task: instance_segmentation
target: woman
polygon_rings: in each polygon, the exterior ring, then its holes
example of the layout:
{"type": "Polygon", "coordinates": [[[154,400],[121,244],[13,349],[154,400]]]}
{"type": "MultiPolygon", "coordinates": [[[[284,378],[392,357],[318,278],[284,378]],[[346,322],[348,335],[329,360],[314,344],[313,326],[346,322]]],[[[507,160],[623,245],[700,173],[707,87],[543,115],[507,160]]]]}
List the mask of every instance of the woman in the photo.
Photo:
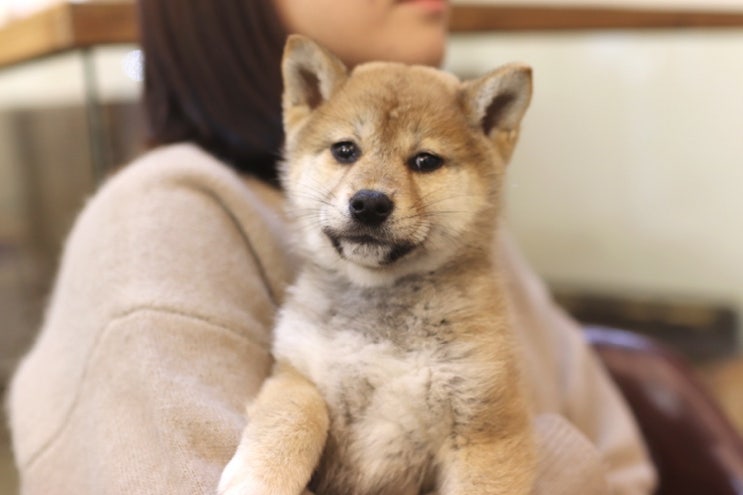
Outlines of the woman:
{"type": "MultiPolygon", "coordinates": [[[[149,493],[153,494],[214,493],[221,472],[236,448],[244,422],[244,404],[256,394],[271,365],[268,349],[273,316],[294,271],[274,168],[281,144],[279,59],[287,31],[309,35],[336,53],[349,65],[376,58],[439,65],[445,47],[448,6],[443,0],[273,0],[181,0],[140,0],[141,23],[146,62],[145,102],[153,150],[115,176],[90,200],[69,236],[41,335],[14,378],[10,396],[11,429],[24,493],[149,493]]],[[[543,288],[504,238],[504,262],[513,296],[514,317],[523,340],[539,447],[538,494],[643,494],[651,491],[654,475],[633,422],[612,384],[580,337],[579,329],[556,309],[543,288]]]]}

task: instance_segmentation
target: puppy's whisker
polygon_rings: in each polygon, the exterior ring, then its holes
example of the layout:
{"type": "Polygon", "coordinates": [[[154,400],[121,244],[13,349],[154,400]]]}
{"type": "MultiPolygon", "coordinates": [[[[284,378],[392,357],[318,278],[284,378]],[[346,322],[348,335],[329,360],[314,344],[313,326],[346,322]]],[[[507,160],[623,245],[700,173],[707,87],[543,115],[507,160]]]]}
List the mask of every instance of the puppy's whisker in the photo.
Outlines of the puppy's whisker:
{"type": "Polygon", "coordinates": [[[412,213],[408,215],[397,217],[396,221],[405,221],[417,219],[428,220],[433,220],[439,217],[443,217],[447,215],[460,215],[467,212],[464,210],[451,210],[447,211],[436,211],[432,212],[428,211],[412,213]]]}

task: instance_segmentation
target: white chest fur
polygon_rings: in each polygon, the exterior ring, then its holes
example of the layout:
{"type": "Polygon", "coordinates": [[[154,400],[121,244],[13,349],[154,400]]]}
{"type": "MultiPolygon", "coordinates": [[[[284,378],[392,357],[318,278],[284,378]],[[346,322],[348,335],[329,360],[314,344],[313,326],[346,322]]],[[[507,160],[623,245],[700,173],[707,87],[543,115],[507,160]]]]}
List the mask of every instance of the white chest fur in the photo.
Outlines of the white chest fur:
{"type": "Polygon", "coordinates": [[[274,351],[276,358],[287,361],[316,385],[327,402],[331,418],[330,435],[319,474],[320,493],[387,493],[380,480],[394,486],[393,493],[417,493],[432,477],[436,453],[445,442],[458,442],[459,428],[493,405],[491,394],[500,375],[498,355],[499,340],[498,321],[484,322],[491,327],[488,336],[472,330],[472,326],[483,325],[480,314],[477,322],[470,321],[467,294],[449,291],[445,299],[430,285],[414,284],[380,296],[369,291],[353,290],[330,296],[308,282],[300,280],[282,314],[276,329],[274,351]]]}

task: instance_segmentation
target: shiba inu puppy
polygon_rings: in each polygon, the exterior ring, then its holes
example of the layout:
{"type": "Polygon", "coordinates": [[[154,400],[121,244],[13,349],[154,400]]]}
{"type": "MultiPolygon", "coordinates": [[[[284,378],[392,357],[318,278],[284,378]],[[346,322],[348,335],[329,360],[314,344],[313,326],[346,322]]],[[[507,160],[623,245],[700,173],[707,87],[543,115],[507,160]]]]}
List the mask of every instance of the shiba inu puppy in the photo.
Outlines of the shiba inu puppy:
{"type": "Polygon", "coordinates": [[[416,495],[433,491],[443,495],[518,495],[532,492],[534,460],[529,414],[493,247],[503,187],[503,174],[531,96],[531,69],[518,65],[504,66],[481,78],[463,83],[453,76],[431,68],[390,63],[368,63],[348,71],[336,57],[306,38],[291,36],[283,58],[286,146],[282,174],[290,213],[296,225],[297,247],[306,261],[278,317],[273,348],[276,363],[273,373],[248,409],[248,423],[237,451],[221,476],[220,494],[300,495],[307,486],[319,495],[416,495]]]}

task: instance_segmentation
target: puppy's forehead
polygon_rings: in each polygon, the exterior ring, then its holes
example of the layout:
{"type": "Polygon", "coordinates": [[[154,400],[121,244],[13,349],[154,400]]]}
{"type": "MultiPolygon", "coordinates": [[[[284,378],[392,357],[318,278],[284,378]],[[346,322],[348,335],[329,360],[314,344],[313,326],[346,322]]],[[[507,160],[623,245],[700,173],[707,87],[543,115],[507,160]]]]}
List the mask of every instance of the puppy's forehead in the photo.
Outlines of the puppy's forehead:
{"type": "Polygon", "coordinates": [[[460,85],[460,81],[455,76],[433,68],[422,66],[407,66],[402,64],[379,62],[373,62],[358,66],[353,70],[345,88],[349,96],[372,98],[383,100],[395,99],[398,103],[421,102],[432,99],[438,99],[440,104],[443,100],[453,100],[460,85]]]}
{"type": "Polygon", "coordinates": [[[403,133],[412,133],[420,137],[433,134],[441,135],[451,133],[451,126],[463,125],[462,109],[459,95],[461,84],[455,76],[432,68],[421,66],[407,66],[402,64],[375,62],[356,67],[341,89],[329,103],[328,112],[350,126],[360,137],[373,131],[378,138],[390,139],[403,133]]]}
{"type": "Polygon", "coordinates": [[[423,84],[427,84],[432,88],[442,89],[449,93],[454,93],[460,84],[459,78],[451,74],[431,67],[385,62],[372,62],[357,66],[351,73],[352,79],[369,81],[375,80],[381,83],[396,83],[403,86],[423,84]]]}

